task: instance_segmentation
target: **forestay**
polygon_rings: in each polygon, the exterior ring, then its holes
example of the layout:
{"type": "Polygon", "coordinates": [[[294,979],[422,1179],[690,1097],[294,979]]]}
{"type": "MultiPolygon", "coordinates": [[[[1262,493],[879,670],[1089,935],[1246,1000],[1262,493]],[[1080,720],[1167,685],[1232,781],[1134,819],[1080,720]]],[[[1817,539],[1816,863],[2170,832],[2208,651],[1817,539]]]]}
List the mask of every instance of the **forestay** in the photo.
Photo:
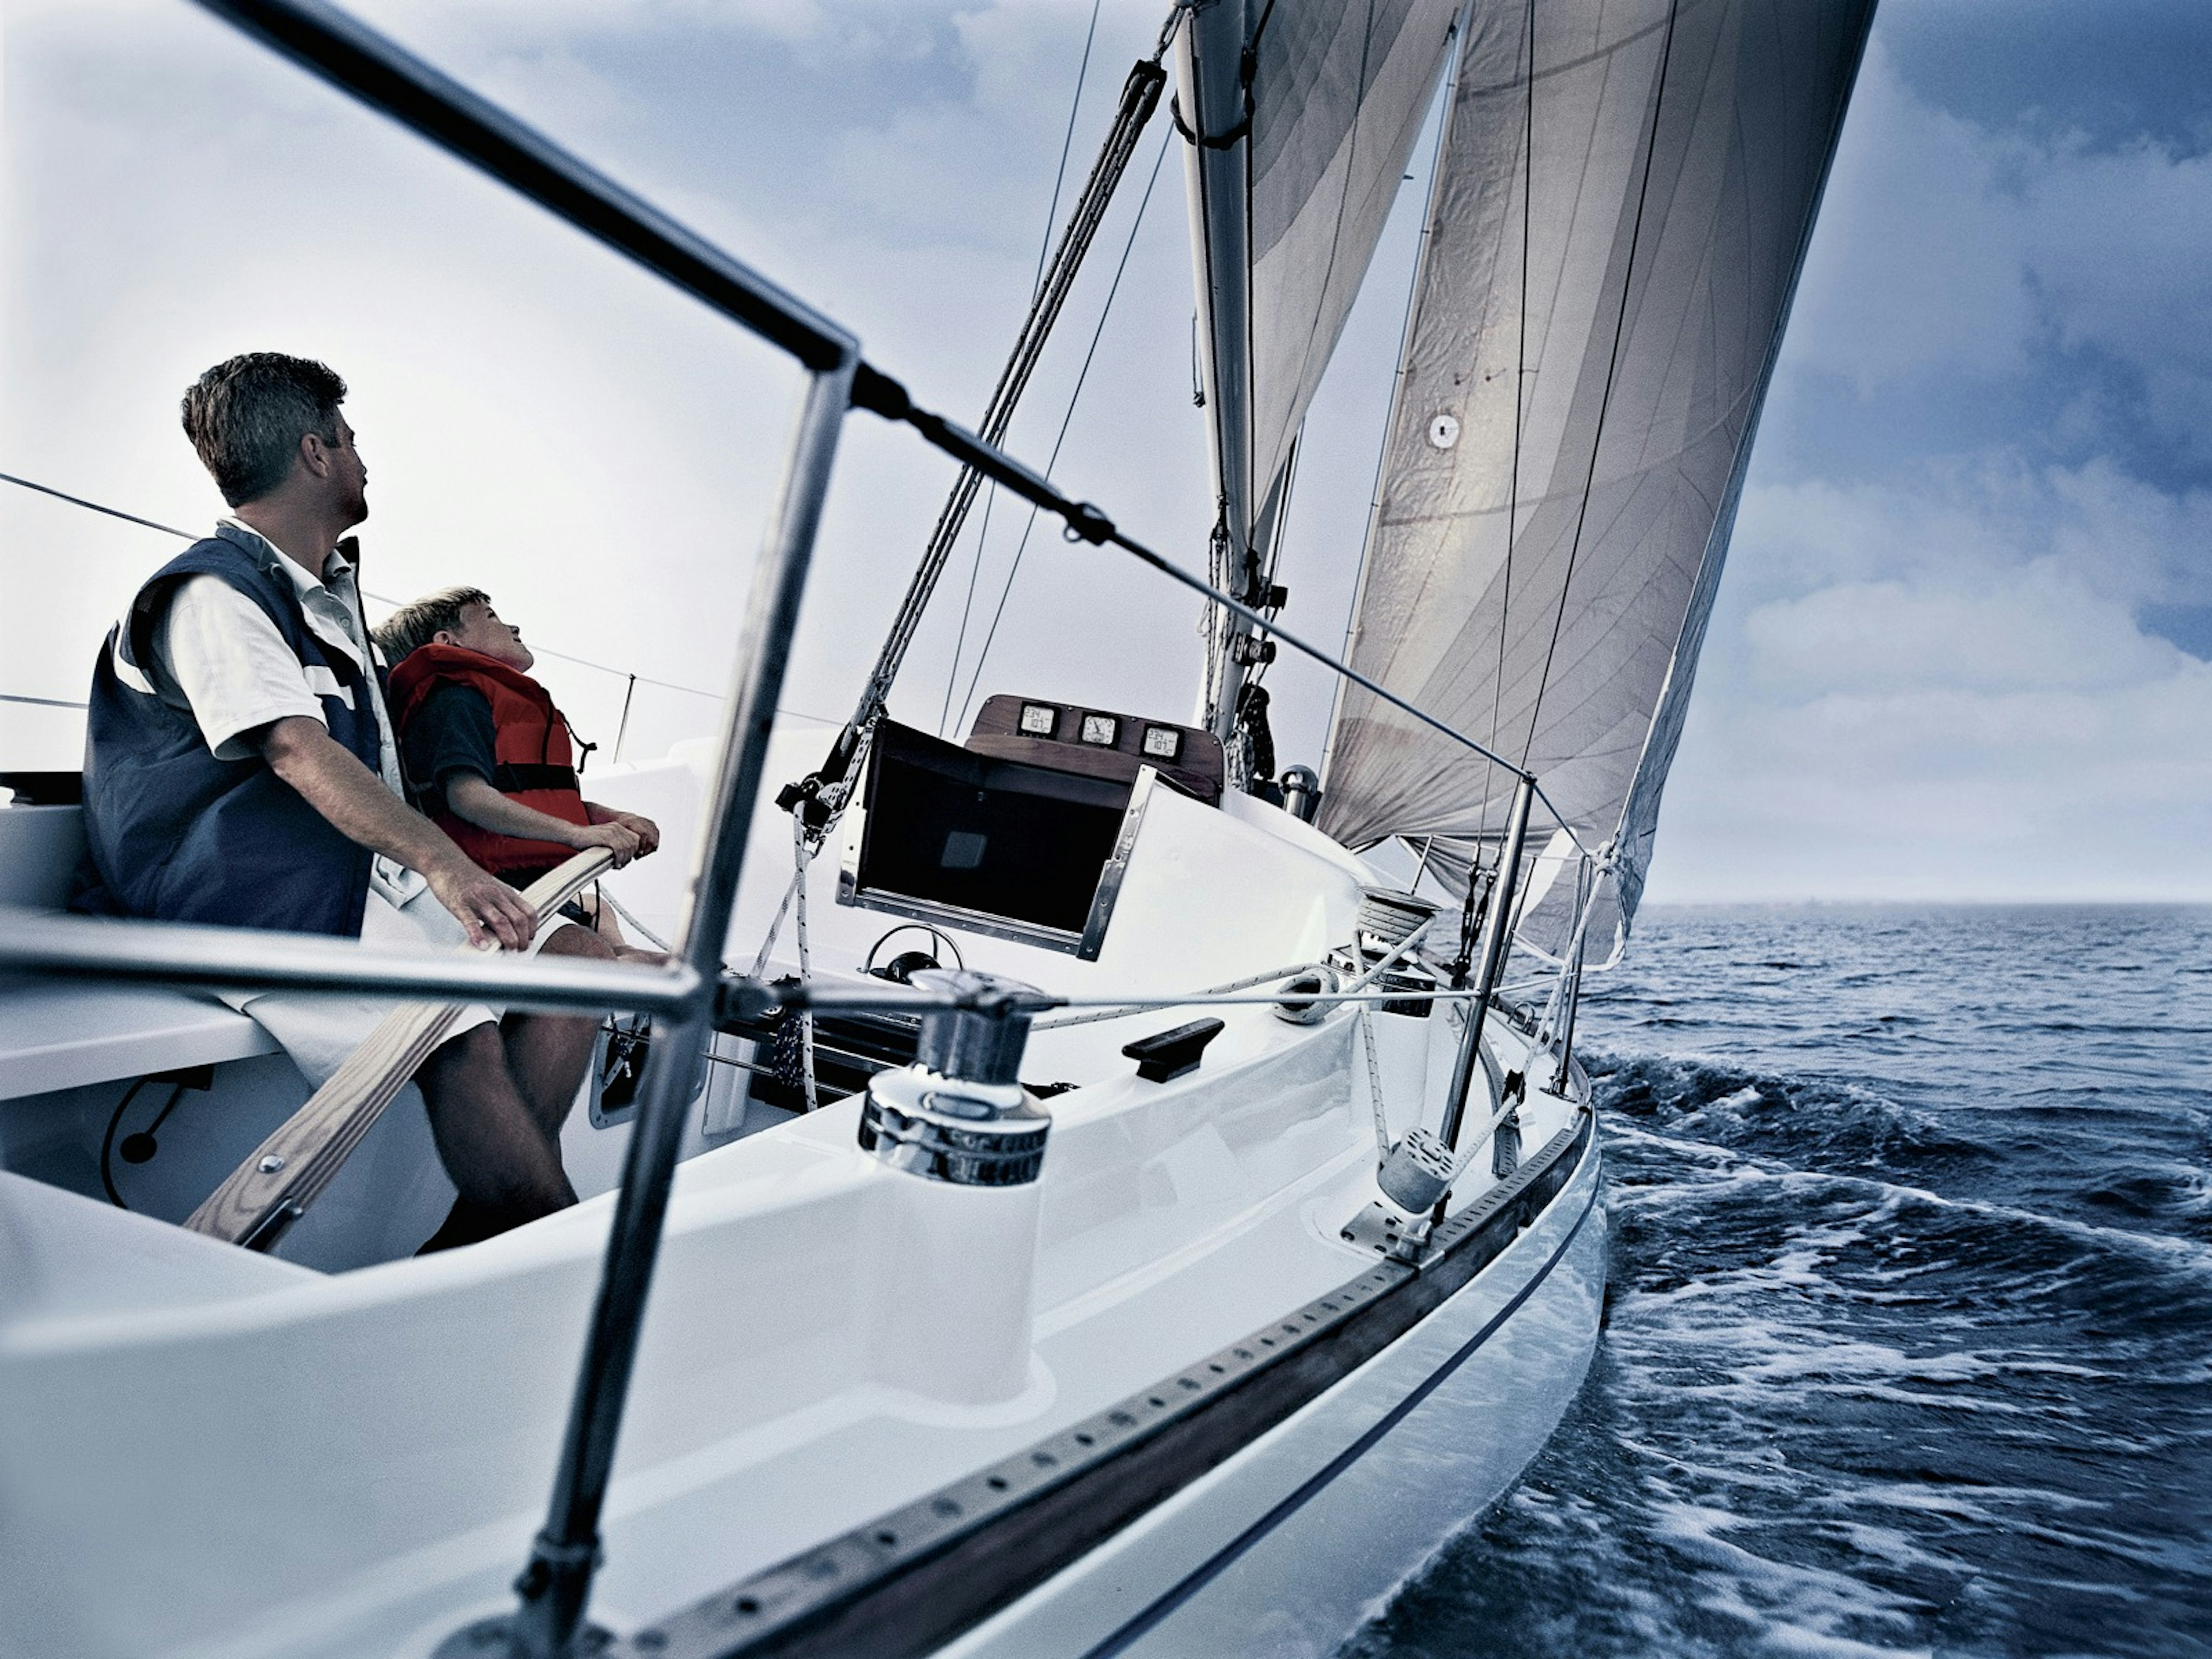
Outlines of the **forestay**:
{"type": "MultiPolygon", "coordinates": [[[[1617,862],[1589,937],[1595,952],[1619,946],[1634,909],[1781,330],[1873,9],[1872,0],[1475,0],[1469,15],[1350,642],[1352,665],[1539,775],[1556,814],[1538,804],[1534,845],[1565,822],[1591,849],[1613,842],[1617,862]]],[[[1347,683],[1331,732],[1323,827],[1355,848],[1395,836],[1437,838],[1431,864],[1462,880],[1475,848],[1501,832],[1515,781],[1347,683]]],[[[1575,881],[1558,880],[1522,920],[1525,940],[1562,949],[1575,881]]]]}
{"type": "Polygon", "coordinates": [[[1178,115],[1188,137],[1201,333],[1201,377],[1211,414],[1216,481],[1231,547],[1215,582],[1243,595],[1273,538],[1296,435],[1364,278],[1441,72],[1459,0],[1201,0],[1182,34],[1178,115]]]}

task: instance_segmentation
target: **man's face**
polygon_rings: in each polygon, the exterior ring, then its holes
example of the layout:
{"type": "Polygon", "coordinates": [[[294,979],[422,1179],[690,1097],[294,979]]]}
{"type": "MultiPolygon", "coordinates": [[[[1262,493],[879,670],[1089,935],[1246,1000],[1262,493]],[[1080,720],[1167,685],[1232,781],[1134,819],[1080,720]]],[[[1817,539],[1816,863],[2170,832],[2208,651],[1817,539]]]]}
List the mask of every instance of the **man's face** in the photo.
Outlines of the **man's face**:
{"type": "Polygon", "coordinates": [[[367,470],[357,447],[356,434],[341,411],[335,416],[337,442],[334,446],[316,438],[329,470],[324,481],[330,495],[334,513],[343,513],[349,526],[362,522],[370,514],[365,494],[367,470]]]}
{"type": "Polygon", "coordinates": [[[521,642],[519,629],[505,624],[488,603],[472,600],[462,607],[459,627],[440,630],[434,637],[438,641],[471,650],[519,671],[527,672],[534,665],[534,654],[521,642]]]}

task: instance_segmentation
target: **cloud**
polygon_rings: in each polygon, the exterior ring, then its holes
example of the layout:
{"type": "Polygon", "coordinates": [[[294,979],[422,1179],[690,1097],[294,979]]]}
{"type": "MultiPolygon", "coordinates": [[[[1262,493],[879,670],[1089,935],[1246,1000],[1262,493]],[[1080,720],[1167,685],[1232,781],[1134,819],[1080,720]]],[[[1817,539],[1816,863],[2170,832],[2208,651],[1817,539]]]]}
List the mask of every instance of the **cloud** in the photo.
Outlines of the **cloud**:
{"type": "Polygon", "coordinates": [[[2167,495],[2106,464],[2039,471],[1995,461],[1978,467],[1930,468],[1898,483],[1768,484],[1751,492],[1667,807],[1652,888],[1655,899],[1833,896],[2212,896],[2212,666],[2143,623],[2147,596],[2174,592],[2179,537],[2203,549],[2212,506],[2203,495],[2167,495]]]}
{"type": "MultiPolygon", "coordinates": [[[[2026,109],[2007,125],[1977,121],[1925,102],[1907,85],[1879,27],[1863,70],[1790,326],[1784,375],[1837,378],[1856,394],[1863,415],[1877,398],[1922,405],[1893,429],[1899,444],[1927,445],[1926,409],[1944,410],[1962,430],[1992,422],[2055,453],[2081,458],[2118,444],[2138,470],[2183,469],[2197,483],[2212,478],[2212,344],[2201,322],[2212,252],[2212,156],[2140,134],[2126,140],[2050,127],[2026,109]]],[[[1791,464],[1818,471],[1825,460],[1800,443],[1791,464]]]]}
{"type": "Polygon", "coordinates": [[[2212,896],[2212,345],[2199,325],[2212,285],[2212,160],[2179,137],[2196,118],[2174,108],[2041,98],[2069,69],[2022,46],[2009,9],[1983,5],[1968,21],[1905,7],[1878,21],[1790,323],[1662,823],[1651,896],[2212,896]],[[1997,60],[2014,97],[1995,100],[1966,66],[1997,60]]]}
{"type": "MultiPolygon", "coordinates": [[[[261,344],[324,356],[347,374],[372,471],[371,586],[403,595],[462,576],[493,588],[544,644],[696,686],[725,684],[751,560],[773,497],[796,377],[728,324],[183,4],[11,11],[0,447],[8,469],[191,527],[218,510],[174,424],[177,393],[208,362],[261,344]]],[[[494,6],[381,6],[372,15],[860,332],[871,356],[934,405],[972,420],[1026,301],[1087,7],[996,12],[839,6],[768,19],[738,8],[629,6],[620,15],[494,6]]],[[[1139,532],[1170,546],[1209,520],[1202,428],[1186,392],[1189,278],[1176,168],[1166,168],[1057,471],[1139,532]]],[[[982,690],[1028,688],[1164,715],[1188,708],[1199,661],[1188,600],[1126,560],[1066,547],[1047,523],[1025,553],[982,690]]],[[[951,465],[904,434],[864,416],[848,422],[787,702],[833,715],[850,707],[951,477],[951,465]]],[[[169,544],[11,491],[0,497],[0,690],[73,696],[106,624],[169,544]]],[[[1051,447],[1142,182],[1116,205],[1013,434],[1018,449],[1041,460],[1051,447]]],[[[1125,5],[1103,21],[1073,167],[1085,167],[1133,49],[1149,48],[1158,17],[1125,5]]],[[[915,645],[901,712],[934,725],[959,616],[940,602],[915,645]]],[[[586,733],[611,741],[626,683],[549,665],[548,678],[586,733]]],[[[706,729],[712,705],[641,687],[628,752],[706,729]]],[[[1024,516],[1000,511],[979,593],[987,624],[1024,516]]],[[[963,587],[970,538],[946,588],[963,587]]]]}

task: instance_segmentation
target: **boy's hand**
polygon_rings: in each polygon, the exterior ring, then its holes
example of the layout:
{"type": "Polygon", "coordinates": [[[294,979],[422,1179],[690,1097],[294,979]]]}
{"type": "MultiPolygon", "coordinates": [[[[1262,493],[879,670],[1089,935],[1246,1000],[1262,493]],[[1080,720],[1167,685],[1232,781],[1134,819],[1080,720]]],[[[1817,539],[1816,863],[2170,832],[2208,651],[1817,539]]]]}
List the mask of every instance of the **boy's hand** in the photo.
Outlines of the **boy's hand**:
{"type": "Polygon", "coordinates": [[[613,854],[615,867],[621,868],[641,854],[641,838],[623,823],[610,822],[576,828],[570,843],[580,849],[598,847],[608,848],[613,854]]]}
{"type": "Polygon", "coordinates": [[[607,808],[596,803],[586,802],[586,809],[595,825],[619,825],[627,829],[636,836],[639,843],[636,856],[641,857],[658,850],[661,839],[660,831],[653,821],[642,816],[607,808]]]}

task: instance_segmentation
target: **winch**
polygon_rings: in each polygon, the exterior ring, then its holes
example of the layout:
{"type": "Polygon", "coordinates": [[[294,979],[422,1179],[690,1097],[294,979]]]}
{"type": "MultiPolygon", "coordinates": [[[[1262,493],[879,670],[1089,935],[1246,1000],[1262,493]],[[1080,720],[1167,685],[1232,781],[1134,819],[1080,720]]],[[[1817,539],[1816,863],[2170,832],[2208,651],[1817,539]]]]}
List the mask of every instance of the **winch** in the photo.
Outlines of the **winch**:
{"type": "Polygon", "coordinates": [[[1034,988],[1015,981],[969,970],[926,969],[912,975],[916,988],[963,996],[976,1005],[933,1011],[923,1018],[915,1065],[878,1072],[869,1082],[858,1128],[859,1145],[896,1169],[933,1181],[964,1187],[1007,1187],[1035,1182],[1041,1171],[1050,1120],[1018,1079],[1031,1016],[1019,1003],[1034,988]]]}

